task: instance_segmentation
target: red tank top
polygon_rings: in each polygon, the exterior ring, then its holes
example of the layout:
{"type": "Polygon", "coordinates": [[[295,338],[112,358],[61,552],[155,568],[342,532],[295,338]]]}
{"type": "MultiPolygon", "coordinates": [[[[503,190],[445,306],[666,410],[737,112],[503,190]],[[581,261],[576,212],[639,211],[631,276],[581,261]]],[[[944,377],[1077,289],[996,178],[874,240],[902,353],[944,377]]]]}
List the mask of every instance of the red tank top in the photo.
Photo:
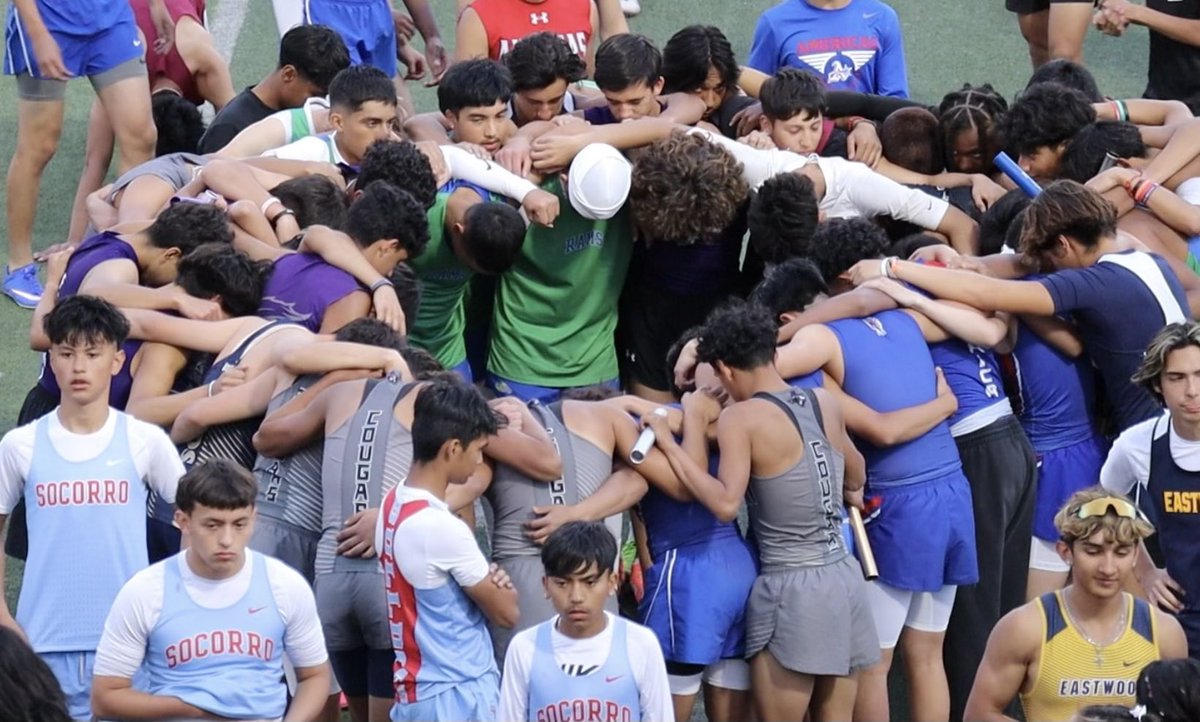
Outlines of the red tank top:
{"type": "Polygon", "coordinates": [[[545,0],[539,3],[527,2],[520,0],[476,0],[471,5],[481,20],[487,34],[489,58],[497,60],[511,49],[516,42],[530,35],[541,32],[552,32],[563,38],[580,57],[586,57],[591,31],[590,13],[592,5],[591,0],[545,0]]]}
{"type": "MultiPolygon", "coordinates": [[[[159,55],[154,49],[157,33],[150,16],[148,0],[130,0],[137,25],[145,37],[145,57],[148,75],[152,92],[157,79],[165,77],[179,87],[182,97],[198,105],[204,102],[196,86],[192,75],[175,46],[165,55],[159,55]]],[[[165,5],[172,20],[177,24],[182,17],[189,17],[203,25],[206,0],[165,0],[165,5]]]]}

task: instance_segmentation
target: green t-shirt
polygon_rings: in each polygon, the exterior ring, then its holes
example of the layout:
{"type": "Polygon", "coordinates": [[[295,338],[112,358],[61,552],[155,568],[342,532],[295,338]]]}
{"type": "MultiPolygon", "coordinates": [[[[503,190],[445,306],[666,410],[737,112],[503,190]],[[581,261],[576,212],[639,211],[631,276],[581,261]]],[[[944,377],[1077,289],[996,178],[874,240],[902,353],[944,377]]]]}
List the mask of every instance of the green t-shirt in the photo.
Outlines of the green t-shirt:
{"type": "Polygon", "coordinates": [[[445,230],[445,213],[450,192],[438,192],[434,205],[427,212],[430,240],[423,252],[409,263],[420,281],[421,297],[416,320],[409,329],[409,342],[433,354],[445,368],[450,369],[467,359],[464,339],[465,319],[463,300],[472,272],[457,259],[445,230]]]}
{"type": "Polygon", "coordinates": [[[521,253],[512,268],[500,278],[493,315],[488,370],[502,377],[522,383],[559,388],[589,385],[613,379],[619,374],[614,335],[617,322],[617,305],[627,272],[633,247],[631,226],[626,208],[609,221],[592,221],[575,213],[557,177],[543,183],[541,188],[560,197],[561,211],[552,228],[530,225],[521,253]]]}

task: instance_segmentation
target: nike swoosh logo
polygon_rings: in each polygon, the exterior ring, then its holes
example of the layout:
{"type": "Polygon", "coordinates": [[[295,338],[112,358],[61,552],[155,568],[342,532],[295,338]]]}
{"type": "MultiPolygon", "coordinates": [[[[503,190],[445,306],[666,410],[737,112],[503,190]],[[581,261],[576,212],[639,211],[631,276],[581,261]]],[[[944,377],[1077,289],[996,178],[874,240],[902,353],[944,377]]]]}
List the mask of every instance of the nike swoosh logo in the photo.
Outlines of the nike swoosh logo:
{"type": "Polygon", "coordinates": [[[1137,662],[1129,661],[1123,661],[1122,663],[1124,667],[1131,667],[1137,664],[1137,662]]]}
{"type": "Polygon", "coordinates": [[[863,19],[868,20],[872,19],[878,15],[879,15],[879,12],[874,12],[870,13],[863,13],[863,19]]]}
{"type": "Polygon", "coordinates": [[[110,459],[105,462],[106,466],[111,467],[119,465],[122,461],[119,459],[110,459]]]}
{"type": "Polygon", "coordinates": [[[611,676],[613,677],[605,676],[605,683],[611,683],[622,678],[625,675],[619,675],[617,676],[611,676]]]}
{"type": "Polygon", "coordinates": [[[252,615],[257,613],[265,609],[265,605],[257,608],[250,608],[248,609],[248,613],[252,615]]]}

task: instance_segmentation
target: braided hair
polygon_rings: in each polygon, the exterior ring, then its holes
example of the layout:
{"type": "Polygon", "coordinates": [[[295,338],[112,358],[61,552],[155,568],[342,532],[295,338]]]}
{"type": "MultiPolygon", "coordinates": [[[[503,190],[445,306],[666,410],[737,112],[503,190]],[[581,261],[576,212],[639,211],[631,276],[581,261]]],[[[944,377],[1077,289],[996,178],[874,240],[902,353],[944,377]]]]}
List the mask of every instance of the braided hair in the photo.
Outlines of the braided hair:
{"type": "Polygon", "coordinates": [[[1005,98],[989,84],[978,86],[964,84],[962,89],[946,94],[938,108],[938,116],[941,124],[943,144],[945,150],[947,169],[954,170],[959,167],[954,158],[954,140],[962,133],[972,129],[977,133],[984,155],[985,169],[991,166],[990,149],[1004,147],[998,136],[999,118],[1009,109],[1005,98]]]}

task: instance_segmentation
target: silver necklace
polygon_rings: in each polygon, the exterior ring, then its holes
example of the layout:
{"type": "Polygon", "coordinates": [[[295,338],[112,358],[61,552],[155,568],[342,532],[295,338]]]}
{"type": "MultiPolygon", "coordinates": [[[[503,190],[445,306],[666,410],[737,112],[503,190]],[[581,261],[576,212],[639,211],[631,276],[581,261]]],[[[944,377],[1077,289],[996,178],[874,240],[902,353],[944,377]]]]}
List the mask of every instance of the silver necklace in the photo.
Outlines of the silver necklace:
{"type": "Polygon", "coordinates": [[[1119,640],[1124,633],[1127,619],[1128,602],[1122,593],[1122,605],[1116,634],[1106,642],[1100,643],[1093,639],[1082,627],[1070,606],[1067,593],[1064,589],[1061,595],[1064,603],[1064,607],[1070,622],[1079,635],[1088,643],[1092,645],[1095,651],[1095,660],[1097,667],[1101,667],[1103,663],[1102,654],[1103,649],[1119,640]]]}

